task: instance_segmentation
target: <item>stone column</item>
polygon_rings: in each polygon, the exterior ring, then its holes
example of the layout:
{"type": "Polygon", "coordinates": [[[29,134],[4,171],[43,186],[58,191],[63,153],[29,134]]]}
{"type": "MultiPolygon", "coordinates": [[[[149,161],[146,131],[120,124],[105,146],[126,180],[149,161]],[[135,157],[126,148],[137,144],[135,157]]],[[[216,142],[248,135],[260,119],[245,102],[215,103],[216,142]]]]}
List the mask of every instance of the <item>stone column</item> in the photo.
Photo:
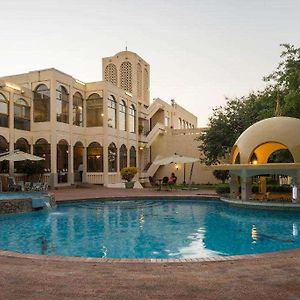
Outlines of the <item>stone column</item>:
{"type": "Polygon", "coordinates": [[[241,180],[241,200],[244,201],[248,201],[251,195],[252,191],[251,192],[252,184],[252,178],[250,177],[243,177],[242,175],[241,180]]]}
{"type": "Polygon", "coordinates": [[[230,198],[233,199],[238,199],[239,197],[239,185],[238,176],[231,174],[231,178],[229,183],[230,187],[230,198]]]}
{"type": "Polygon", "coordinates": [[[267,190],[267,178],[264,176],[260,176],[259,179],[259,192],[263,194],[266,194],[267,190]]]}
{"type": "Polygon", "coordinates": [[[293,203],[300,203],[300,170],[298,170],[296,175],[294,176],[293,177],[293,182],[292,199],[293,203]]]}
{"type": "Polygon", "coordinates": [[[84,147],[83,150],[83,158],[82,156],[83,164],[83,171],[82,182],[85,183],[87,182],[87,147],[84,147]]]}
{"type": "Polygon", "coordinates": [[[72,145],[70,145],[72,144],[68,145],[68,183],[73,184],[74,184],[74,167],[73,164],[74,166],[73,154],[74,156],[73,149],[74,149],[72,145]]]}

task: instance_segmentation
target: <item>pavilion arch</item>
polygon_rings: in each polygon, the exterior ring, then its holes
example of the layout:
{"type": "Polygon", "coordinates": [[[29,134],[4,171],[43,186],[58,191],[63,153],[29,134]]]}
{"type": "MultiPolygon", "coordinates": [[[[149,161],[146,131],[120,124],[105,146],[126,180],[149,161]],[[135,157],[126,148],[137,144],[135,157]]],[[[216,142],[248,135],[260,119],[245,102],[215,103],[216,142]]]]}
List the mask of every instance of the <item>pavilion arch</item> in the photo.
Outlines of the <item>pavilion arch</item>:
{"type": "Polygon", "coordinates": [[[240,151],[238,146],[237,145],[233,145],[235,146],[232,149],[231,155],[231,159],[230,160],[232,164],[233,164],[237,163],[237,161],[240,155],[240,151]]]}
{"type": "Polygon", "coordinates": [[[87,150],[87,172],[103,172],[103,147],[97,142],[92,142],[88,145],[87,150]]]}
{"type": "Polygon", "coordinates": [[[291,154],[293,158],[293,162],[294,161],[294,157],[292,153],[288,148],[287,146],[282,143],[271,141],[270,142],[266,142],[259,145],[253,150],[248,159],[248,163],[252,163],[252,157],[255,155],[257,163],[259,164],[263,164],[267,163],[270,156],[275,152],[279,150],[288,150],[291,154]]]}

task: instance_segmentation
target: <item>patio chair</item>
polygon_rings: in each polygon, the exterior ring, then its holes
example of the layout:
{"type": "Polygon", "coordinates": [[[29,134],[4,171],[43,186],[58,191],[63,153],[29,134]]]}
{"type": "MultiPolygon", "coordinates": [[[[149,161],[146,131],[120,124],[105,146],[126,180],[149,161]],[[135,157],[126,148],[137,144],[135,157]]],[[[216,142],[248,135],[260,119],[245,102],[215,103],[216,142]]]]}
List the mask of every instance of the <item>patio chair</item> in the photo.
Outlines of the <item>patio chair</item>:
{"type": "Polygon", "coordinates": [[[19,191],[21,190],[21,186],[17,184],[14,177],[8,177],[8,191],[19,191]]]}
{"type": "Polygon", "coordinates": [[[31,191],[35,191],[35,192],[43,190],[42,189],[42,183],[38,182],[36,182],[32,184],[32,188],[31,191]]]}
{"type": "Polygon", "coordinates": [[[152,188],[153,187],[159,189],[160,189],[160,185],[159,181],[155,180],[152,176],[149,176],[149,182],[152,188]]]}
{"type": "Polygon", "coordinates": [[[25,182],[24,186],[24,190],[27,191],[31,191],[32,184],[30,183],[32,182],[25,182]]]}
{"type": "Polygon", "coordinates": [[[24,181],[18,181],[17,184],[18,185],[20,186],[20,190],[23,191],[25,191],[24,181]]]}
{"type": "Polygon", "coordinates": [[[170,187],[169,183],[169,179],[166,175],[165,177],[163,177],[161,185],[161,188],[166,187],[168,191],[170,187]]]}
{"type": "Polygon", "coordinates": [[[41,191],[46,192],[48,191],[48,186],[49,188],[48,183],[42,183],[41,186],[41,191]]]}

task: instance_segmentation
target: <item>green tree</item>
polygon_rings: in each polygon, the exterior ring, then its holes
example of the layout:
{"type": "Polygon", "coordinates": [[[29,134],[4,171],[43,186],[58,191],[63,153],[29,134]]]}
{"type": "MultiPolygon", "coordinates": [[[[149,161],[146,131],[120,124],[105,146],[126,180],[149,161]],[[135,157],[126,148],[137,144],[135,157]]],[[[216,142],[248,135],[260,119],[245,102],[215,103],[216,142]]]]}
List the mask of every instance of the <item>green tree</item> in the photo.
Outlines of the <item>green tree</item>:
{"type": "Polygon", "coordinates": [[[240,98],[228,99],[226,105],[218,107],[213,110],[213,114],[209,119],[209,126],[199,138],[199,149],[203,154],[202,162],[209,165],[218,163],[227,159],[235,142],[242,132],[255,123],[266,118],[274,117],[276,111],[281,110],[281,115],[300,118],[300,49],[288,44],[282,44],[283,50],[281,56],[282,60],[274,72],[264,78],[267,85],[263,90],[254,92],[240,98]]]}

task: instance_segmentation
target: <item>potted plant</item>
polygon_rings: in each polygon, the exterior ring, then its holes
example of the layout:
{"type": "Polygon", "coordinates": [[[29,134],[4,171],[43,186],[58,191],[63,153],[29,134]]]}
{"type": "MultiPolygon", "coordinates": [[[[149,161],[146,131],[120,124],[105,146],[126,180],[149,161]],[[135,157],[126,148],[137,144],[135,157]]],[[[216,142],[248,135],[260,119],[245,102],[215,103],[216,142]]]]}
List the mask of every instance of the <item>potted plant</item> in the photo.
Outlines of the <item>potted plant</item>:
{"type": "Polygon", "coordinates": [[[138,126],[138,130],[139,134],[142,134],[144,129],[144,126],[140,124],[138,126]]]}
{"type": "Polygon", "coordinates": [[[121,172],[121,176],[124,181],[125,179],[125,187],[128,188],[133,188],[134,186],[134,181],[132,181],[132,180],[137,173],[137,168],[135,167],[124,167],[126,168],[122,168],[120,172],[121,172]]]}

